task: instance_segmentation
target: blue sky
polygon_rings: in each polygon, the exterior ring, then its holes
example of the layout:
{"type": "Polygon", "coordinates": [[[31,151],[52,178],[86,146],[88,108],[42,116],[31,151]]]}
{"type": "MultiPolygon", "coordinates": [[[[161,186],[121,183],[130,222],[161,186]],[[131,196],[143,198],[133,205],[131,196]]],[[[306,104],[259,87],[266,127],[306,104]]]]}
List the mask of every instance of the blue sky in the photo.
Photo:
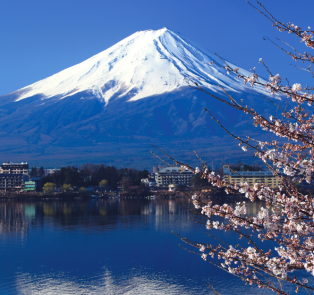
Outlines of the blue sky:
{"type": "MultiPolygon", "coordinates": [[[[78,63],[106,49],[122,39],[139,30],[168,28],[179,32],[186,37],[220,55],[245,69],[250,69],[258,65],[258,60],[261,56],[271,67],[274,73],[279,73],[284,77],[288,77],[291,82],[311,83],[310,77],[304,72],[290,66],[291,59],[287,57],[269,42],[263,40],[264,35],[274,40],[276,36],[299,46],[299,41],[286,34],[278,33],[271,26],[269,21],[249,6],[245,0],[196,0],[192,1],[180,0],[116,0],[112,1],[102,0],[52,0],[11,0],[0,2],[0,96],[40,80],[78,63]]],[[[314,8],[314,1],[306,0],[262,0],[263,4],[280,20],[284,22],[290,21],[304,28],[308,26],[314,27],[312,15],[314,8]]],[[[303,52],[305,47],[301,47],[303,52]]]]}

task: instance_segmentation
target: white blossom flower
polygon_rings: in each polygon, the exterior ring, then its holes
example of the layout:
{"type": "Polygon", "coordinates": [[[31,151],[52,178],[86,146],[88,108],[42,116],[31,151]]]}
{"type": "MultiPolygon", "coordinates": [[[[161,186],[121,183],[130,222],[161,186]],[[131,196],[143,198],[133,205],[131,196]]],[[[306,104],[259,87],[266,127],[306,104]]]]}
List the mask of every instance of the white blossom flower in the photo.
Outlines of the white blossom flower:
{"type": "Polygon", "coordinates": [[[236,206],[234,211],[234,215],[237,216],[245,215],[246,213],[246,208],[245,203],[242,203],[242,205],[239,201],[236,206]]]}
{"type": "Polygon", "coordinates": [[[243,182],[245,183],[240,183],[240,187],[241,187],[239,190],[240,193],[245,193],[249,190],[249,186],[247,182],[243,182]]]}
{"type": "Polygon", "coordinates": [[[228,268],[228,272],[232,274],[236,273],[235,272],[235,268],[229,267],[228,268]]]}
{"type": "Polygon", "coordinates": [[[261,220],[263,220],[267,218],[268,218],[268,213],[267,209],[266,209],[262,207],[261,208],[258,214],[258,218],[261,220]]]}
{"type": "Polygon", "coordinates": [[[297,83],[295,83],[292,87],[292,91],[298,91],[302,90],[301,84],[297,83]]]}
{"type": "Polygon", "coordinates": [[[211,224],[213,224],[213,228],[218,229],[219,227],[219,222],[217,221],[215,221],[211,224]]]}
{"type": "Polygon", "coordinates": [[[199,250],[199,251],[204,252],[205,250],[205,246],[203,245],[202,244],[199,250]]]}

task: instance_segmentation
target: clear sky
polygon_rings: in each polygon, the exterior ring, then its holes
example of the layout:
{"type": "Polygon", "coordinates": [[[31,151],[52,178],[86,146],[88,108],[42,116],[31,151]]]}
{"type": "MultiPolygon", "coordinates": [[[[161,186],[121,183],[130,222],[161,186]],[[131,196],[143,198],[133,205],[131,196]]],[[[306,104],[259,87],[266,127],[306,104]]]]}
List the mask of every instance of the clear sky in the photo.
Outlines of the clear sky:
{"type": "MultiPolygon", "coordinates": [[[[9,0],[11,1],[0,1],[0,96],[38,81],[80,62],[108,48],[124,38],[139,30],[167,28],[174,30],[241,67],[248,70],[258,65],[258,60],[261,56],[272,68],[274,72],[289,78],[291,82],[312,83],[307,74],[290,66],[292,61],[270,43],[263,40],[263,35],[275,40],[276,36],[284,39],[299,46],[299,42],[287,34],[279,33],[270,25],[269,21],[253,9],[243,0],[196,0],[192,1],[182,0],[116,0],[112,1],[104,0],[9,0]]],[[[304,28],[308,26],[314,27],[313,13],[314,9],[314,0],[260,0],[280,21],[286,22],[290,21],[304,28]]]]}

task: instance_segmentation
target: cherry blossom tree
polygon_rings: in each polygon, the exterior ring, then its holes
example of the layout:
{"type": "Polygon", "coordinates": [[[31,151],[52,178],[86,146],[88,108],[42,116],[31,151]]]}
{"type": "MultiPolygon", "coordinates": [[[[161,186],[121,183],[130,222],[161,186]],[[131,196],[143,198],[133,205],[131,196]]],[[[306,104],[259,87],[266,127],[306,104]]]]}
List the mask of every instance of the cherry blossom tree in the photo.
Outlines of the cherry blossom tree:
{"type": "MultiPolygon", "coordinates": [[[[226,193],[240,193],[245,195],[245,201],[237,203],[234,208],[226,204],[221,205],[215,204],[211,201],[204,202],[201,195],[192,195],[191,201],[199,215],[194,220],[205,225],[209,236],[217,240],[213,244],[197,241],[192,241],[187,238],[180,236],[184,242],[188,244],[186,249],[199,255],[204,260],[242,279],[247,284],[256,284],[261,288],[267,288],[280,294],[288,294],[292,286],[296,292],[301,291],[309,293],[314,292],[314,284],[303,277],[307,271],[314,277],[314,200],[311,194],[305,195],[299,191],[293,182],[294,177],[309,184],[313,178],[314,166],[314,117],[311,106],[314,101],[313,87],[305,86],[301,83],[285,84],[279,74],[274,75],[261,58],[259,62],[266,68],[270,76],[268,81],[262,80],[254,68],[250,77],[241,74],[237,68],[232,68],[228,63],[224,63],[226,71],[231,75],[235,75],[245,83],[249,83],[254,87],[258,85],[267,88],[270,94],[288,98],[292,104],[291,108],[278,106],[273,100],[268,99],[281,110],[281,115],[266,117],[242,102],[238,102],[222,88],[226,95],[224,98],[209,92],[196,83],[189,87],[205,92],[220,101],[246,114],[251,118],[252,124],[276,135],[280,139],[271,141],[261,141],[247,137],[241,137],[228,131],[209,111],[205,109],[216,123],[238,141],[244,152],[251,150],[272,172],[274,176],[280,177],[280,185],[278,189],[271,188],[261,183],[250,187],[245,180],[239,184],[226,182],[222,177],[210,171],[205,163],[195,168],[168,157],[183,168],[192,170],[214,186],[225,188],[226,193]],[[241,240],[241,245],[231,245],[215,237],[212,229],[235,232],[241,240]],[[256,216],[248,216],[247,211],[247,202],[253,202],[260,200],[264,203],[256,216]],[[260,241],[264,241],[262,250],[260,241]],[[220,217],[218,222],[216,216],[220,217]]],[[[250,4],[268,19],[277,30],[294,35],[298,39],[308,48],[314,49],[313,32],[310,27],[305,30],[294,24],[290,23],[285,24],[277,20],[261,3],[257,2],[256,6],[250,4]]],[[[273,43],[281,50],[306,66],[305,70],[314,77],[311,67],[314,62],[314,56],[307,52],[301,53],[284,41],[284,46],[273,43]],[[283,48],[289,46],[289,51],[283,48]]]]}

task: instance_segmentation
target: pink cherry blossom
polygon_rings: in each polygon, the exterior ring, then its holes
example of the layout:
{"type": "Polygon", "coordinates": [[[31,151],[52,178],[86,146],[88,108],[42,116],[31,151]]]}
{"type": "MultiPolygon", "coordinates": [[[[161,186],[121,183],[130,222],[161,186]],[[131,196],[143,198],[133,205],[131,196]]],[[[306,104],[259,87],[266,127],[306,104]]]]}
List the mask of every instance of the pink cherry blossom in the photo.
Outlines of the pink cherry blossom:
{"type": "MultiPolygon", "coordinates": [[[[314,113],[310,107],[314,102],[314,87],[307,87],[302,88],[301,83],[294,83],[291,87],[279,74],[273,75],[261,57],[258,62],[269,71],[270,75],[268,81],[260,80],[255,68],[250,75],[244,75],[226,65],[225,70],[234,74],[245,83],[250,83],[253,88],[257,85],[268,90],[270,94],[275,94],[286,98],[292,103],[292,107],[276,107],[271,115],[265,116],[252,108],[239,103],[229,98],[225,99],[196,86],[190,87],[200,90],[246,114],[252,119],[253,125],[276,136],[278,140],[267,141],[248,137],[242,138],[226,129],[219,120],[211,115],[214,120],[235,139],[239,140],[239,145],[243,151],[254,150],[254,155],[261,160],[280,181],[279,188],[271,188],[262,183],[251,185],[244,179],[239,183],[229,183],[217,174],[209,171],[206,163],[194,169],[186,165],[176,162],[193,171],[208,181],[210,185],[220,188],[224,188],[227,193],[242,194],[247,202],[237,202],[234,207],[227,204],[219,205],[215,200],[203,201],[201,197],[194,194],[191,198],[194,206],[200,214],[204,224],[208,233],[214,234],[215,230],[229,231],[237,234],[240,240],[248,242],[247,247],[235,241],[233,246],[218,238],[214,244],[206,243],[197,243],[186,239],[182,239],[191,246],[198,248],[202,252],[201,258],[208,261],[230,273],[239,277],[247,284],[255,284],[261,288],[267,288],[279,294],[291,294],[284,289],[284,283],[295,285],[297,291],[303,289],[314,292],[314,286],[310,285],[314,281],[302,278],[302,273],[296,270],[303,270],[314,276],[314,199],[312,194],[307,194],[299,190],[297,181],[311,183],[314,176],[314,113]],[[247,214],[248,202],[255,202],[259,199],[264,204],[251,216],[247,214]],[[263,241],[265,246],[261,249],[259,241],[263,241]]],[[[259,6],[255,8],[264,14],[280,32],[286,32],[296,37],[308,47],[314,49],[314,42],[312,33],[309,26],[307,31],[303,31],[299,26],[289,23],[285,24],[276,20],[261,3],[257,2],[259,6]]],[[[314,56],[310,53],[291,52],[291,46],[288,50],[280,48],[294,60],[307,64],[305,69],[314,77],[311,67],[314,62],[314,56]]]]}

